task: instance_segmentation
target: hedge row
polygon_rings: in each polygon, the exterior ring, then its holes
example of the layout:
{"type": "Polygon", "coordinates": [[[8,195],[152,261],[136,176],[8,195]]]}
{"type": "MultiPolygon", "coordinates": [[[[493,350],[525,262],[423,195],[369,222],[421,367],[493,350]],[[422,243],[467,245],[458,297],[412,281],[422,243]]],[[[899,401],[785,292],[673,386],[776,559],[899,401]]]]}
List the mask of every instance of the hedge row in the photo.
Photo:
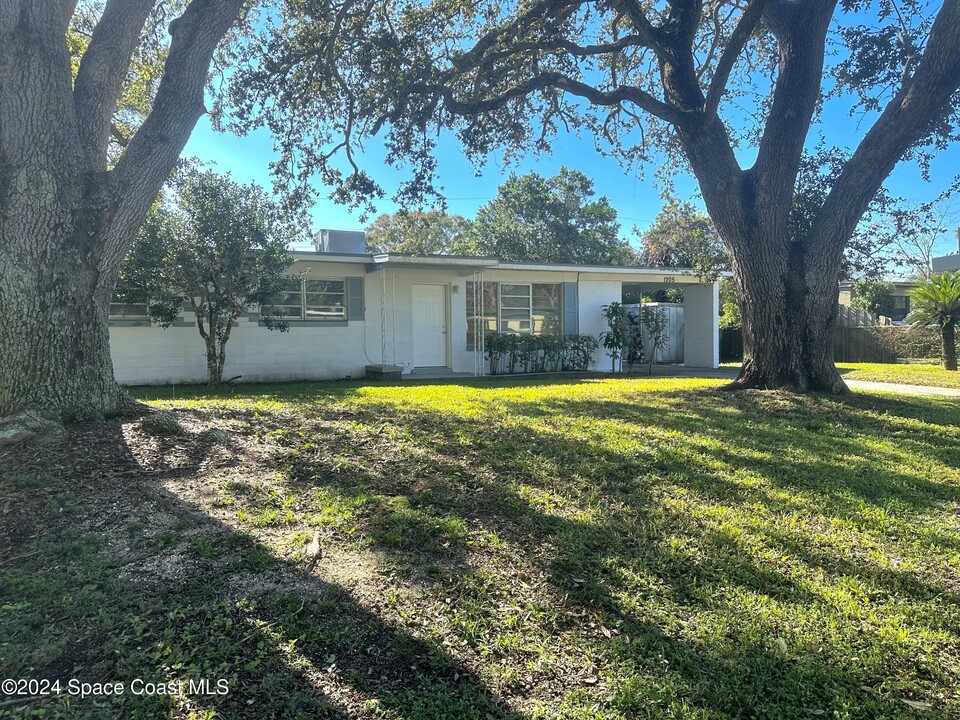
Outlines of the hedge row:
{"type": "Polygon", "coordinates": [[[597,338],[587,335],[523,335],[503,333],[495,333],[486,335],[484,348],[491,374],[501,374],[570,371],[587,371],[593,363],[598,344],[597,338]]]}
{"type": "Polygon", "coordinates": [[[897,326],[871,326],[869,330],[876,339],[879,345],[899,359],[915,358],[920,359],[939,359],[941,352],[941,340],[939,330],[934,327],[913,328],[908,326],[897,326]]]}
{"type": "MultiPolygon", "coordinates": [[[[939,360],[941,352],[941,342],[939,330],[934,327],[913,328],[909,326],[894,326],[872,326],[862,328],[872,335],[881,349],[897,359],[926,359],[939,360]]],[[[722,328],[720,332],[720,340],[721,362],[739,361],[743,358],[742,333],[741,328],[722,328]]]]}

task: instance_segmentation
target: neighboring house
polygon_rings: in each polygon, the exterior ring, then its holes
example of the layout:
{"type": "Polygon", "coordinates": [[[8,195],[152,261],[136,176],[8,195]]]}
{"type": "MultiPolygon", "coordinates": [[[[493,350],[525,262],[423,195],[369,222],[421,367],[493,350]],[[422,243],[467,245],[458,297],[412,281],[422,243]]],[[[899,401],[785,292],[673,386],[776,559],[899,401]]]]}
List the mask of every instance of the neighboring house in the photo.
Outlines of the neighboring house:
{"type": "Polygon", "coordinates": [[[932,258],[931,263],[931,268],[933,272],[952,272],[960,270],[960,229],[957,230],[958,251],[952,254],[932,258]]]}
{"type": "MultiPolygon", "coordinates": [[[[263,326],[255,307],[236,324],[228,344],[224,378],[240,376],[247,381],[261,381],[363,377],[368,366],[395,367],[404,373],[422,369],[484,375],[488,366],[482,354],[482,336],[490,332],[586,334],[597,336],[606,329],[600,307],[623,298],[624,293],[681,287],[684,291],[683,361],[689,366],[711,368],[719,366],[719,314],[718,283],[702,285],[690,270],[502,262],[495,258],[443,256],[415,257],[392,254],[364,255],[361,234],[353,253],[343,251],[338,241],[337,252],[293,252],[290,288],[274,300],[289,319],[289,332],[272,331],[263,326]]],[[[204,382],[207,374],[203,343],[189,313],[167,330],[150,324],[143,307],[113,307],[110,332],[115,375],[122,384],[204,382]]],[[[597,352],[597,369],[610,367],[602,349],[597,352]]],[[[334,244],[317,241],[320,248],[334,244]]]]}
{"type": "Polygon", "coordinates": [[[931,265],[933,272],[951,272],[960,270],[960,253],[953,254],[932,258],[931,265]]]}
{"type": "MultiPolygon", "coordinates": [[[[894,310],[891,319],[895,322],[903,322],[910,310],[910,303],[909,292],[917,286],[917,283],[909,281],[892,281],[893,289],[894,310]]],[[[841,282],[839,285],[839,304],[852,308],[852,290],[853,282],[841,282]]]]}

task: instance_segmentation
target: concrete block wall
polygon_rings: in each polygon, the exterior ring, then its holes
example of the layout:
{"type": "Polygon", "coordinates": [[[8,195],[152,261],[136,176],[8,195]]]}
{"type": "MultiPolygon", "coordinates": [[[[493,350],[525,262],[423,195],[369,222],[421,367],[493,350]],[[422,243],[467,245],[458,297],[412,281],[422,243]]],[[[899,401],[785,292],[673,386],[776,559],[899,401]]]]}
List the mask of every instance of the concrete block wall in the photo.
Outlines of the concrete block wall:
{"type": "MultiPolygon", "coordinates": [[[[475,278],[471,274],[449,268],[426,269],[388,266],[369,273],[365,263],[351,262],[299,261],[294,269],[313,278],[363,277],[364,281],[365,319],[348,319],[347,324],[293,323],[287,332],[272,331],[260,325],[255,311],[239,320],[230,335],[224,377],[242,376],[244,381],[274,381],[363,377],[366,364],[380,364],[383,345],[381,337],[381,307],[387,307],[388,360],[412,372],[414,365],[413,328],[413,285],[434,284],[444,287],[447,300],[448,365],[453,371],[470,373],[486,364],[467,348],[466,323],[467,282],[475,278]]],[[[122,384],[204,383],[207,377],[204,344],[190,316],[184,315],[182,322],[168,329],[142,324],[115,324],[110,330],[115,375],[122,384]]],[[[597,337],[608,328],[602,316],[602,306],[621,299],[623,281],[637,282],[636,276],[621,277],[563,271],[489,270],[482,273],[485,282],[546,283],[577,282],[578,290],[579,333],[597,337]]],[[[715,367],[719,364],[718,285],[684,284],[684,362],[693,367],[715,367]]],[[[608,370],[611,363],[601,347],[594,356],[596,370],[608,370]]]]}

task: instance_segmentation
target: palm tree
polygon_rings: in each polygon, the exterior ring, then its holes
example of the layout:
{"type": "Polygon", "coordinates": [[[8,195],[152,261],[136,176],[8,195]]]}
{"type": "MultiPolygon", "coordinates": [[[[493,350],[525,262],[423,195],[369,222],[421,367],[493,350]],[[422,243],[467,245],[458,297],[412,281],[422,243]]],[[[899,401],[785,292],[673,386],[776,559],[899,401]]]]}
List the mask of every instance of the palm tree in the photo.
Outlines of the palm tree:
{"type": "Polygon", "coordinates": [[[916,327],[936,325],[940,328],[942,345],[941,356],[943,369],[957,371],[957,359],[955,339],[955,327],[960,321],[960,271],[952,273],[946,272],[933,275],[910,293],[911,303],[911,310],[906,320],[916,327]]]}

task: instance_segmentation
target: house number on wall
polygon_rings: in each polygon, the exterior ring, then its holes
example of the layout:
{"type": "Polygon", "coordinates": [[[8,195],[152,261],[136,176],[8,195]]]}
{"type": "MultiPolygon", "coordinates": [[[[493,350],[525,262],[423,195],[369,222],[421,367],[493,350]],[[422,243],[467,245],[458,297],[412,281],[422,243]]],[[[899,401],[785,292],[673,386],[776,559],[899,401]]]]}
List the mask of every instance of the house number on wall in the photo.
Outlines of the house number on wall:
{"type": "Polygon", "coordinates": [[[676,282],[676,278],[671,276],[664,276],[662,281],[665,283],[674,283],[676,282]]]}

